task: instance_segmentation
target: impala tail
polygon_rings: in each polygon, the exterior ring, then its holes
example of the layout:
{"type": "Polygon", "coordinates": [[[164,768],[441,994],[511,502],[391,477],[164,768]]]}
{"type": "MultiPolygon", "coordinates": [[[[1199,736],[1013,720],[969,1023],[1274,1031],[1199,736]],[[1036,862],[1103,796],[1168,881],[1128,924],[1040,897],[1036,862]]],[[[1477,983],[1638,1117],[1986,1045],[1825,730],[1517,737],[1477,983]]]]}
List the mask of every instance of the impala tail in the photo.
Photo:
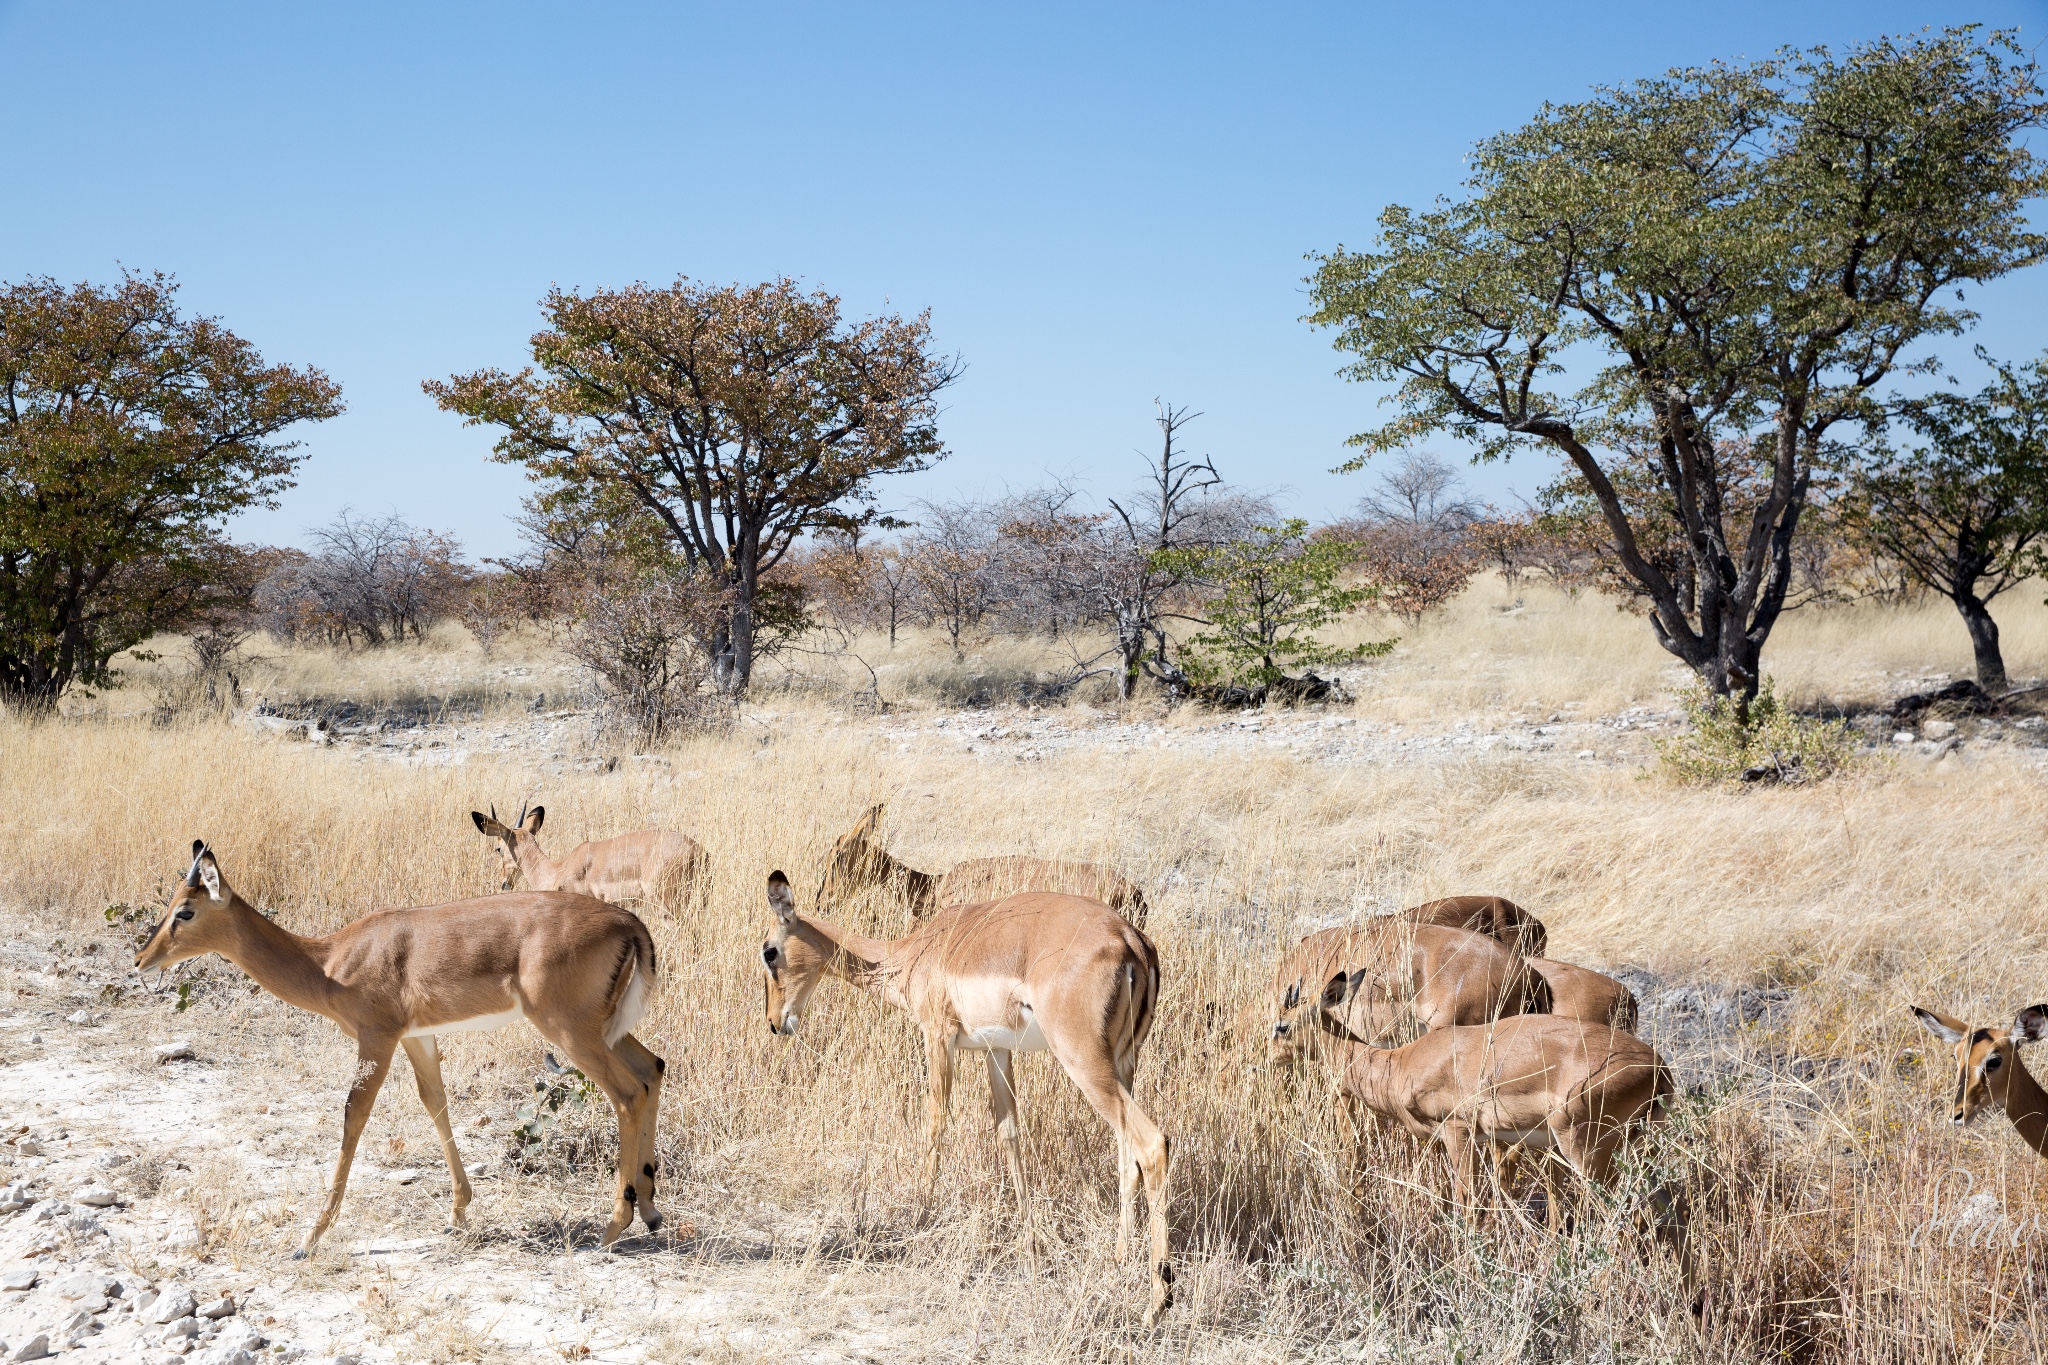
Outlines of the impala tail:
{"type": "Polygon", "coordinates": [[[621,1038],[632,1031],[644,1016],[648,999],[656,982],[656,956],[651,937],[642,929],[622,946],[620,963],[616,971],[608,998],[611,1006],[603,1036],[607,1046],[615,1046],[621,1038]]]}

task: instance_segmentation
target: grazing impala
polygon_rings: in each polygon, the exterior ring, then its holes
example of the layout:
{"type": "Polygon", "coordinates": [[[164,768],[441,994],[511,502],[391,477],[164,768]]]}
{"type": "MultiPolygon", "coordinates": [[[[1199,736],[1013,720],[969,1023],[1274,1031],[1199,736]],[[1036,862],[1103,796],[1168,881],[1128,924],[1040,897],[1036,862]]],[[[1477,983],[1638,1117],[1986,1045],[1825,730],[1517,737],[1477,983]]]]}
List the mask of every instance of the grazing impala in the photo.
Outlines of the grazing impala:
{"type": "Polygon", "coordinates": [[[1415,924],[1390,916],[1309,934],[1280,962],[1271,984],[1273,1017],[1268,1060],[1280,1063],[1296,1055],[1320,1033],[1361,1042],[1382,1042],[1410,1024],[1424,1030],[1483,1023],[1508,1015],[1549,1009],[1548,987],[1521,958],[1492,939],[1467,930],[1415,924]]]}
{"type": "Polygon", "coordinates": [[[462,1225],[471,1192],[451,1130],[435,1038],[448,1032],[496,1029],[525,1016],[611,1099],[621,1132],[616,1196],[602,1242],[611,1247],[638,1212],[650,1232],[663,1221],[654,1204],[657,1119],[664,1063],[631,1035],[655,984],[655,952],[639,918],[603,901],[559,892],[531,892],[372,913],[323,938],[295,936],[249,905],[227,884],[209,847],[197,841],[190,870],[135,960],[146,971],[217,951],[284,1002],[331,1019],[357,1044],[358,1062],[346,1102],[340,1153],[326,1204],[297,1254],[303,1257],[315,1248],[339,1212],[357,1145],[398,1046],[407,1052],[422,1100],[436,1127],[453,1182],[453,1222],[462,1225]]]}
{"type": "Polygon", "coordinates": [[[1604,1024],[1629,1032],[1635,1031],[1638,1015],[1637,999],[1625,984],[1602,973],[1572,964],[1541,957],[1527,957],[1527,964],[1547,985],[1551,1003],[1547,1012],[1558,1016],[1604,1024]]]}
{"type": "Polygon", "coordinates": [[[472,818],[480,832],[498,841],[504,872],[501,890],[510,891],[523,873],[531,890],[573,892],[616,903],[632,899],[650,900],[701,887],[709,863],[703,849],[690,837],[673,831],[645,830],[578,845],[560,860],[549,860],[540,850],[536,837],[544,822],[545,807],[523,808],[519,819],[509,827],[497,819],[494,805],[489,816],[472,810],[472,818]]]}
{"type": "Polygon", "coordinates": [[[1968,1124],[1988,1103],[2002,1108],[2022,1139],[2040,1155],[2048,1156],[2048,1095],[2023,1065],[2017,1048],[2048,1037],[2048,1005],[2036,1004],[2021,1011],[2010,1026],[1974,1028],[1954,1018],[1916,1006],[1912,1011],[1924,1027],[1954,1047],[1957,1075],[1951,1118],[1955,1125],[1968,1124]]]}
{"type": "Polygon", "coordinates": [[[964,861],[941,876],[919,871],[894,858],[872,840],[886,806],[878,804],[868,809],[848,832],[836,841],[819,890],[819,904],[838,904],[865,891],[878,888],[908,907],[913,917],[923,917],[939,907],[985,901],[1025,892],[1050,892],[1080,896],[1105,903],[1142,929],[1148,909],[1142,890],[1113,869],[1097,864],[1010,855],[964,861]]]}
{"type": "Polygon", "coordinates": [[[1433,900],[1403,911],[1401,917],[1418,924],[1430,924],[1482,933],[1530,957],[1541,957],[1547,945],[1547,932],[1542,922],[1510,900],[1496,895],[1464,895],[1433,900]]]}
{"type": "Polygon", "coordinates": [[[768,879],[768,898],[775,920],[761,951],[768,1028],[778,1036],[794,1035],[810,995],[824,975],[834,975],[909,1013],[924,1033],[929,1082],[928,1177],[937,1177],[956,1052],[985,1052],[996,1133],[1021,1206],[1026,1197],[1013,1073],[1013,1052],[1048,1050],[1116,1135],[1120,1192],[1119,1261],[1128,1253],[1137,1182],[1142,1178],[1151,1220],[1153,1293],[1144,1321],[1150,1326],[1172,1301],[1166,1220],[1169,1141],[1138,1105],[1132,1091],[1139,1053],[1152,1025],[1160,981],[1156,951],[1143,934],[1101,903],[1070,895],[1035,893],[938,910],[901,940],[871,939],[798,913],[789,885],[779,870],[768,879]]]}
{"type": "Polygon", "coordinates": [[[1518,1015],[1491,1024],[1438,1029],[1400,1048],[1383,1049],[1355,1043],[1343,1044],[1339,1088],[1348,1105],[1361,1105],[1423,1139],[1440,1141],[1450,1162],[1456,1202],[1470,1206],[1480,1143],[1554,1148],[1588,1181],[1604,1185],[1612,1181],[1614,1154],[1644,1122],[1661,1115],[1674,1090],[1671,1074],[1655,1050],[1632,1035],[1602,1025],[1544,1015],[1518,1015]]]}

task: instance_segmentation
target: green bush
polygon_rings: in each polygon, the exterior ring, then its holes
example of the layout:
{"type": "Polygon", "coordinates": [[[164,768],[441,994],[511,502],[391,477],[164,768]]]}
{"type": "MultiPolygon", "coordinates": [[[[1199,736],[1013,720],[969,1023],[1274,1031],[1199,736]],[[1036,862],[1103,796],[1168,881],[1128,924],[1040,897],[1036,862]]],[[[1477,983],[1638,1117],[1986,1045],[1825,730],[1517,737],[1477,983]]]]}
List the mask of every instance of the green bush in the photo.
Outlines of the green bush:
{"type": "Polygon", "coordinates": [[[1688,783],[1748,782],[1797,783],[1823,779],[1844,770],[1854,759],[1854,741],[1845,722],[1812,719],[1787,710],[1774,694],[1773,682],[1766,677],[1757,697],[1745,708],[1735,699],[1716,694],[1696,683],[1683,699],[1688,725],[1683,734],[1656,742],[1664,772],[1688,783]]]}

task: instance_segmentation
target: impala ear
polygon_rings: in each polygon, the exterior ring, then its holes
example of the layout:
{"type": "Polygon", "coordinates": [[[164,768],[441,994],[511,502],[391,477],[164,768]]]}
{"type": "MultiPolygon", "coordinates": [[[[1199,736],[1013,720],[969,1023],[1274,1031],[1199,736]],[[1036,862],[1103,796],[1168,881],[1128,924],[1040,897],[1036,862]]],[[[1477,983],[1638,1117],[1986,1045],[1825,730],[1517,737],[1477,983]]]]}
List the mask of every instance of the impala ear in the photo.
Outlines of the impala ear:
{"type": "Polygon", "coordinates": [[[1927,1009],[1915,1006],[1911,1010],[1923,1027],[1947,1043],[1954,1044],[1960,1042],[1969,1031],[1969,1027],[1960,1021],[1927,1009]]]}
{"type": "Polygon", "coordinates": [[[1355,993],[1364,976],[1363,970],[1351,976],[1340,970],[1331,979],[1324,989],[1321,1000],[1326,1007],[1335,1007],[1342,1004],[1355,993]]]}
{"type": "Polygon", "coordinates": [[[2015,1044],[2028,1044],[2048,1038],[2048,1005],[2036,1004],[2023,1009],[2016,1018],[2011,1029],[2011,1035],[2015,1044]]]}
{"type": "Polygon", "coordinates": [[[195,870],[211,899],[217,902],[224,899],[222,878],[212,851],[203,847],[195,863],[195,870]]]}
{"type": "Polygon", "coordinates": [[[505,826],[492,815],[488,816],[475,810],[471,812],[472,819],[480,832],[488,837],[498,837],[507,832],[505,826]]]}
{"type": "Polygon", "coordinates": [[[545,816],[545,808],[541,806],[534,806],[522,822],[521,826],[530,834],[537,834],[542,827],[545,816]]]}
{"type": "Polygon", "coordinates": [[[775,870],[769,877],[767,887],[768,901],[779,922],[785,925],[792,923],[796,917],[796,907],[789,882],[780,870],[775,870]]]}

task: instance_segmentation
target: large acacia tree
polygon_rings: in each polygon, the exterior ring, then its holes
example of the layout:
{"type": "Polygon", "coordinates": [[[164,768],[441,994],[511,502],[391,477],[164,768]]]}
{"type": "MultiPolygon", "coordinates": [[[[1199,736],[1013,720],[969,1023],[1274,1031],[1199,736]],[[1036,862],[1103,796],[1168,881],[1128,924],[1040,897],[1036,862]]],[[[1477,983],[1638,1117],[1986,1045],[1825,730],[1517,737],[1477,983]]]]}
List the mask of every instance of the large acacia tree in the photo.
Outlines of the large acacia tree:
{"type": "Polygon", "coordinates": [[[2025,205],[2048,181],[2019,136],[2041,121],[2044,105],[2034,66],[2009,37],[1958,29],[1911,41],[1880,40],[1838,56],[1822,48],[1759,62],[1688,69],[1543,110],[1527,125],[1479,144],[1464,195],[1421,212],[1390,206],[1374,248],[1319,257],[1310,322],[1334,329],[1354,379],[1394,383],[1395,420],[1354,438],[1366,457],[1441,431],[1471,442],[1485,459],[1544,445],[1566,457],[1572,494],[1591,501],[1618,563],[1646,601],[1656,639],[1723,695],[1755,696],[1761,651],[1793,584],[1792,544],[1816,474],[1841,457],[1837,429],[1872,416],[1885,382],[1913,366],[1913,344],[1969,325],[1960,290],[2041,258],[2048,241],[2026,229],[2025,205]],[[1644,549],[1652,541],[1676,542],[1683,572],[1644,549]]]}
{"type": "Polygon", "coordinates": [[[957,363],[933,352],[927,315],[843,321],[837,297],[784,279],[753,286],[713,286],[680,279],[666,289],[640,285],[583,294],[553,289],[541,303],[548,326],[530,339],[535,366],[514,374],[488,369],[423,386],[444,408],[503,430],[494,452],[543,482],[549,509],[637,507],[660,527],[691,570],[707,574],[727,599],[716,629],[715,675],[728,693],[744,693],[753,667],[762,578],[809,529],[861,527],[877,519],[871,487],[876,476],[923,469],[945,453],[935,427],[937,394],[959,373],[957,363]]]}
{"type": "Polygon", "coordinates": [[[303,458],[279,434],[296,423],[339,414],[339,388],[318,370],[266,364],[253,348],[214,320],[179,315],[173,281],[162,275],[128,274],[112,288],[35,279],[0,288],[0,699],[32,707],[48,707],[72,684],[107,685],[116,680],[109,660],[159,631],[179,627],[233,564],[236,552],[220,536],[225,518],[249,506],[270,505],[303,458]]]}

